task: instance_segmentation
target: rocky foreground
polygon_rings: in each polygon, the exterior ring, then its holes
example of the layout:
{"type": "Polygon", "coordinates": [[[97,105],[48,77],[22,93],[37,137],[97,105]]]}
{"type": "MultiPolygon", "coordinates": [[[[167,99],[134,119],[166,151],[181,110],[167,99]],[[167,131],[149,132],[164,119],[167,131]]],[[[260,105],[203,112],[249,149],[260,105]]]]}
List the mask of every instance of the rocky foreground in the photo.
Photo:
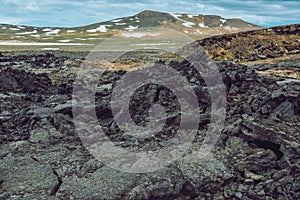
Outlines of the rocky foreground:
{"type": "MultiPolygon", "coordinates": [[[[229,62],[218,62],[217,66],[222,76],[227,92],[227,109],[225,125],[217,143],[210,157],[198,160],[190,153],[200,149],[210,118],[210,97],[204,81],[193,69],[188,62],[171,62],[169,66],[180,71],[194,88],[200,107],[200,121],[199,130],[189,151],[169,166],[147,174],[129,173],[113,170],[94,158],[85,148],[75,130],[72,109],[72,89],[76,71],[82,60],[73,58],[69,55],[43,54],[38,55],[28,54],[13,55],[3,52],[0,56],[0,159],[0,199],[244,199],[300,199],[300,84],[299,75],[300,59],[285,60],[274,64],[264,64],[242,65],[229,62]],[[287,76],[291,70],[297,76],[287,76]]],[[[148,140],[124,136],[113,119],[109,104],[111,93],[117,81],[126,71],[107,71],[100,81],[96,93],[96,111],[100,124],[105,128],[107,136],[116,144],[124,148],[139,150],[146,148],[161,148],[175,134],[178,116],[178,108],[176,99],[166,88],[156,85],[147,85],[137,91],[136,96],[132,101],[132,111],[136,118],[135,122],[142,125],[148,115],[147,108],[154,103],[162,104],[168,111],[167,125],[161,133],[148,140]]]]}

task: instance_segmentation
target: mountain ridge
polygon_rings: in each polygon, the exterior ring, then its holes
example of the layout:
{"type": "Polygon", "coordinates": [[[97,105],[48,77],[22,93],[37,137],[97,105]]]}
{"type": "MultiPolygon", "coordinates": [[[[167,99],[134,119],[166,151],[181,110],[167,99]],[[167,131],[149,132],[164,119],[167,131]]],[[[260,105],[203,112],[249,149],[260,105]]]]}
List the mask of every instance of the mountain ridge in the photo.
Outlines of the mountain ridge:
{"type": "Polygon", "coordinates": [[[199,14],[177,13],[167,13],[149,10],[145,10],[133,16],[118,18],[104,22],[94,23],[86,26],[107,25],[109,30],[111,26],[112,27],[118,29],[122,28],[122,23],[126,23],[126,25],[136,26],[136,25],[140,24],[140,28],[152,27],[159,26],[163,26],[167,23],[174,23],[181,26],[181,28],[212,28],[226,26],[232,26],[230,27],[249,29],[262,28],[256,25],[237,18],[227,19],[222,17],[218,15],[205,15],[199,14]],[[116,26],[112,24],[112,23],[118,24],[116,26]]]}
{"type": "Polygon", "coordinates": [[[113,35],[117,35],[123,32],[131,32],[138,31],[143,28],[152,28],[156,29],[163,28],[171,29],[188,35],[194,39],[199,39],[216,35],[221,35],[227,33],[232,33],[244,31],[260,29],[261,27],[251,23],[249,23],[241,19],[226,19],[220,16],[214,15],[189,14],[185,13],[181,14],[173,14],[149,10],[146,10],[131,16],[114,19],[108,21],[96,23],[84,26],[68,28],[52,27],[41,27],[5,24],[0,24],[1,41],[21,41],[38,42],[40,41],[65,43],[74,42],[76,43],[84,41],[88,43],[94,43],[90,40],[99,40],[113,35]]]}

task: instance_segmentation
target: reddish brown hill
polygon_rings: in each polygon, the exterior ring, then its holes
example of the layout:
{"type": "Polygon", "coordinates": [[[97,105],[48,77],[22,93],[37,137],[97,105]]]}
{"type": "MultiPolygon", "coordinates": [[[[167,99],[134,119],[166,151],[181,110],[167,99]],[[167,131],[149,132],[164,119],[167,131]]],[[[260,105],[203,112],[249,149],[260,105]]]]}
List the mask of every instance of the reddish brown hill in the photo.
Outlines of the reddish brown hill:
{"type": "Polygon", "coordinates": [[[256,61],[261,60],[272,59],[291,55],[300,54],[300,24],[295,24],[293,25],[283,26],[246,32],[242,32],[228,35],[224,35],[207,38],[197,41],[197,42],[207,50],[211,58],[215,60],[228,60],[238,62],[256,61]]]}

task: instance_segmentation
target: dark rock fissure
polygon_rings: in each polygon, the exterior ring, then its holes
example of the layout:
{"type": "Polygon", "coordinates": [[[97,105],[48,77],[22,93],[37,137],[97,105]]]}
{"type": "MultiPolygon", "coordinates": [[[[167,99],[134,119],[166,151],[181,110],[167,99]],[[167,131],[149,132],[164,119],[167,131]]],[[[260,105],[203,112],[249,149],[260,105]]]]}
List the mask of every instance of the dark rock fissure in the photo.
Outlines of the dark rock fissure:
{"type": "Polygon", "coordinates": [[[183,186],[181,192],[179,192],[183,195],[189,196],[195,198],[197,197],[195,196],[197,196],[195,192],[195,188],[193,186],[190,182],[186,182],[183,186]]]}
{"type": "Polygon", "coordinates": [[[63,182],[62,179],[54,169],[53,170],[54,175],[57,177],[58,182],[53,188],[51,191],[50,195],[54,196],[54,194],[55,196],[60,187],[63,182]]]}
{"type": "Polygon", "coordinates": [[[297,107],[295,110],[295,115],[300,117],[300,105],[298,109],[297,107]]]}
{"type": "Polygon", "coordinates": [[[36,158],[32,156],[31,155],[31,159],[32,159],[37,162],[38,162],[40,161],[36,158]]]}
{"type": "Polygon", "coordinates": [[[272,142],[261,140],[255,139],[252,143],[256,145],[261,148],[268,149],[269,149],[274,152],[277,158],[277,160],[279,160],[283,157],[284,153],[281,151],[280,150],[280,145],[272,142]]]}

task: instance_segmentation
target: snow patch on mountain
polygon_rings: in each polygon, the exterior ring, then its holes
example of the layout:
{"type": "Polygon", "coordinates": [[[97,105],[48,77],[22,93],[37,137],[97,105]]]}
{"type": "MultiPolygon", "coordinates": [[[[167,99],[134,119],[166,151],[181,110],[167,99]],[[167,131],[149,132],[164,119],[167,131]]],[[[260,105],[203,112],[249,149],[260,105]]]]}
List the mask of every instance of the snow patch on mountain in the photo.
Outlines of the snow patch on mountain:
{"type": "Polygon", "coordinates": [[[209,27],[202,23],[199,23],[199,27],[202,28],[209,28],[209,27]]]}
{"type": "Polygon", "coordinates": [[[22,30],[18,28],[8,28],[13,31],[17,31],[22,30]]]}
{"type": "Polygon", "coordinates": [[[59,42],[66,43],[70,42],[72,40],[67,39],[65,40],[58,40],[59,42]]]}
{"type": "Polygon", "coordinates": [[[86,31],[92,33],[99,32],[107,32],[107,30],[108,29],[105,27],[109,25],[100,25],[99,27],[95,29],[88,30],[86,31]]]}
{"type": "Polygon", "coordinates": [[[220,19],[220,20],[223,24],[228,20],[225,19],[220,19]]]}
{"type": "Polygon", "coordinates": [[[49,28],[46,28],[41,31],[46,32],[53,30],[49,28]]]}
{"type": "Polygon", "coordinates": [[[37,30],[33,30],[35,31],[24,32],[18,33],[15,34],[19,35],[23,35],[36,34],[37,32],[37,30]]]}
{"type": "Polygon", "coordinates": [[[183,20],[179,18],[182,17],[182,15],[180,14],[171,14],[173,17],[179,20],[183,20]]]}
{"type": "Polygon", "coordinates": [[[113,23],[122,21],[122,19],[114,19],[116,20],[111,20],[112,23],[113,21],[113,23]]]}
{"type": "Polygon", "coordinates": [[[184,23],[181,23],[185,26],[191,28],[196,24],[192,22],[185,21],[184,23]]]}
{"type": "Polygon", "coordinates": [[[50,31],[49,31],[44,34],[48,36],[51,35],[57,35],[60,31],[60,29],[51,30],[50,28],[50,31]]]}
{"type": "MultiPolygon", "coordinates": [[[[181,24],[187,27],[191,28],[196,25],[194,24],[196,23],[191,22],[181,19],[182,15],[180,14],[171,14],[172,16],[178,20],[182,21],[183,23],[181,24]]],[[[190,15],[189,18],[193,18],[193,15],[190,15]]]]}
{"type": "Polygon", "coordinates": [[[77,40],[84,41],[88,40],[89,39],[83,38],[74,38],[77,40]]]}
{"type": "Polygon", "coordinates": [[[132,26],[130,25],[129,27],[125,28],[125,30],[132,31],[138,28],[138,24],[137,26],[132,26]]]}
{"type": "Polygon", "coordinates": [[[126,25],[126,23],[115,23],[115,25],[126,25]]]}

